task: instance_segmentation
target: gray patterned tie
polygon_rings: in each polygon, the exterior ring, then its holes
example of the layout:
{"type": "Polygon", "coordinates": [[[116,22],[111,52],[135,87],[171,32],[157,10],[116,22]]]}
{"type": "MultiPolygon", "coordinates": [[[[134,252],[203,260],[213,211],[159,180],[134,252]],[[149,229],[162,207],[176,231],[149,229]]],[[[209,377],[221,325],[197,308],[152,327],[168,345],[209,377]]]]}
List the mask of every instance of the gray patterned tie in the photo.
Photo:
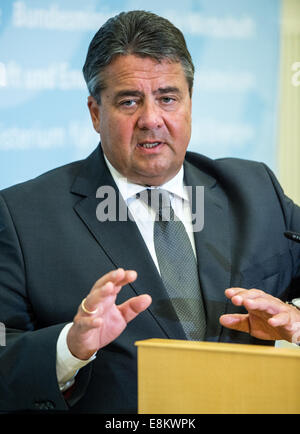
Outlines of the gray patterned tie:
{"type": "Polygon", "coordinates": [[[176,216],[170,202],[169,194],[166,190],[160,189],[148,190],[148,204],[155,210],[156,214],[154,226],[154,244],[162,279],[177,315],[186,335],[188,340],[203,340],[205,336],[206,324],[205,312],[200,288],[198,272],[196,259],[187,233],[183,224],[180,219],[176,216]]]}

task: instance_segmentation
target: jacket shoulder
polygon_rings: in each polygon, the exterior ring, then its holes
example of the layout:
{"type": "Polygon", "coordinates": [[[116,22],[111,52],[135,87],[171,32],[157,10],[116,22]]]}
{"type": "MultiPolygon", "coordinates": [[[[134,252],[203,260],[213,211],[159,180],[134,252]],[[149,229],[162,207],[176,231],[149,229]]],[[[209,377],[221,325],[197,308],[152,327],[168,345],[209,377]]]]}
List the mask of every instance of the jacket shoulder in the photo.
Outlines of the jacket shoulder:
{"type": "Polygon", "coordinates": [[[80,170],[84,160],[79,160],[48,171],[30,180],[11,186],[0,191],[0,195],[5,198],[11,198],[26,194],[26,195],[43,194],[44,191],[48,193],[52,191],[57,193],[58,190],[61,191],[65,188],[69,190],[74,179],[80,170]]]}
{"type": "Polygon", "coordinates": [[[255,161],[237,158],[232,158],[228,157],[226,158],[212,159],[203,155],[196,153],[192,152],[188,152],[186,156],[186,160],[191,164],[199,169],[204,171],[210,174],[216,178],[238,178],[246,174],[251,177],[255,177],[260,174],[264,176],[274,176],[272,172],[265,163],[255,161]]]}
{"type": "Polygon", "coordinates": [[[186,157],[187,161],[194,165],[202,165],[213,168],[226,169],[226,168],[235,169],[241,169],[239,168],[246,169],[254,170],[256,169],[261,170],[261,169],[265,170],[267,167],[265,163],[256,161],[238,158],[230,157],[226,157],[215,159],[210,158],[201,154],[193,152],[187,152],[186,157]]]}

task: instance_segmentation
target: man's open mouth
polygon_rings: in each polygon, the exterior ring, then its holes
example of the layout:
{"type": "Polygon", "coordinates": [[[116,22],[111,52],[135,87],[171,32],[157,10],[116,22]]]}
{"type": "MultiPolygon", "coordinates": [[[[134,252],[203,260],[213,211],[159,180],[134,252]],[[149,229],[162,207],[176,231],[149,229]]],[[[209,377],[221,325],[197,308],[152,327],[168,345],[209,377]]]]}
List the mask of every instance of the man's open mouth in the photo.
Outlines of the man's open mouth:
{"type": "Polygon", "coordinates": [[[154,143],[148,142],[144,142],[146,143],[139,143],[138,146],[144,148],[149,149],[154,148],[160,145],[161,144],[163,143],[161,142],[152,142],[154,143]]]}

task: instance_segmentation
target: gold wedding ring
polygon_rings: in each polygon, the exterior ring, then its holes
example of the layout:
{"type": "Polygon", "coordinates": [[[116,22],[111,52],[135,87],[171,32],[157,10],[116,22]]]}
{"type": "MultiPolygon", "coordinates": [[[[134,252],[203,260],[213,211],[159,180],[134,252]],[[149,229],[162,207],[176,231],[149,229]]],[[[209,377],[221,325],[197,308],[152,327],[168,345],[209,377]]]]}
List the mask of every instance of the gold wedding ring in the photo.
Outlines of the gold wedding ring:
{"type": "Polygon", "coordinates": [[[92,311],[90,311],[86,308],[84,302],[85,304],[86,298],[84,298],[81,303],[81,307],[84,312],[90,315],[92,315],[96,313],[98,309],[96,309],[92,311]]]}

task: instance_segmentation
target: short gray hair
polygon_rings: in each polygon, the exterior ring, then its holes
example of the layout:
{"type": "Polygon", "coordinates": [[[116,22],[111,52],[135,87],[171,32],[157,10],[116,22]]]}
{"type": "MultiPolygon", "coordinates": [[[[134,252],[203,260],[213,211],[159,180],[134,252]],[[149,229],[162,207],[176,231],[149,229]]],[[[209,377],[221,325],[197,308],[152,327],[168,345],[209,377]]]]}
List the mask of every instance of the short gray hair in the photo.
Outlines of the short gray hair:
{"type": "Polygon", "coordinates": [[[110,18],[98,31],[93,38],[89,46],[87,55],[83,70],[83,74],[90,94],[100,103],[101,90],[105,89],[105,84],[101,73],[107,65],[109,65],[116,56],[133,54],[140,57],[150,57],[160,62],[166,58],[173,62],[180,62],[183,68],[188,83],[190,94],[192,93],[194,74],[194,66],[183,35],[181,31],[177,28],[168,20],[150,12],[139,10],[137,11],[123,12],[114,17],[110,18]]]}

